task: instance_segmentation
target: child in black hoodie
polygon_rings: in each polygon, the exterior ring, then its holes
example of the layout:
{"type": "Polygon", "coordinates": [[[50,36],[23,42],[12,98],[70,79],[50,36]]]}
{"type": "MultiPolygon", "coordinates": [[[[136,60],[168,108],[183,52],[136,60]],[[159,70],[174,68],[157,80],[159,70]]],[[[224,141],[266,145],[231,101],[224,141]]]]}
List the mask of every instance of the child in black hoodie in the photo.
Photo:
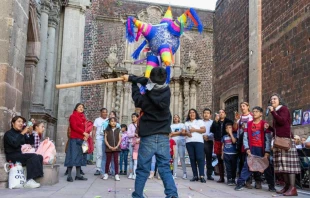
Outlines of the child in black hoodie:
{"type": "Polygon", "coordinates": [[[170,126],[172,119],[169,107],[170,107],[170,100],[171,94],[169,86],[165,83],[167,75],[165,69],[161,67],[155,67],[151,72],[150,79],[143,77],[139,77],[132,75],[123,75],[124,81],[132,82],[132,97],[136,106],[142,109],[137,128],[140,139],[140,145],[138,153],[138,164],[136,172],[135,190],[132,194],[132,198],[142,197],[145,184],[149,175],[152,160],[152,156],[155,155],[158,166],[159,173],[164,185],[166,197],[178,197],[177,189],[174,182],[170,169],[169,160],[170,160],[169,145],[169,134],[171,131],[170,126]],[[140,92],[140,86],[146,86],[147,90],[143,96],[140,92]]]}

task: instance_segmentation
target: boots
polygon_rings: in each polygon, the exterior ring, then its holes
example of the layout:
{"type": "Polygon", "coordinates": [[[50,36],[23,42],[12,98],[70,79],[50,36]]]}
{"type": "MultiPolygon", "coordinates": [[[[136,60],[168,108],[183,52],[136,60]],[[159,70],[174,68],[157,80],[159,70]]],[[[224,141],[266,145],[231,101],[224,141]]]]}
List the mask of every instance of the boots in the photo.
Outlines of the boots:
{"type": "Polygon", "coordinates": [[[149,175],[148,179],[153,179],[154,177],[154,171],[150,171],[150,175],[149,175]]]}
{"type": "Polygon", "coordinates": [[[224,183],[225,182],[224,175],[224,168],[223,164],[218,164],[219,171],[220,177],[220,179],[216,182],[219,183],[224,183]]]}
{"type": "Polygon", "coordinates": [[[251,180],[247,180],[245,184],[245,187],[248,189],[252,189],[252,187],[251,182],[252,184],[251,180]]]}
{"type": "Polygon", "coordinates": [[[255,188],[258,189],[262,189],[261,181],[256,181],[255,184],[255,188]]]}
{"type": "Polygon", "coordinates": [[[296,187],[292,186],[290,186],[288,190],[284,193],[282,194],[285,196],[298,196],[297,190],[296,187]]]}

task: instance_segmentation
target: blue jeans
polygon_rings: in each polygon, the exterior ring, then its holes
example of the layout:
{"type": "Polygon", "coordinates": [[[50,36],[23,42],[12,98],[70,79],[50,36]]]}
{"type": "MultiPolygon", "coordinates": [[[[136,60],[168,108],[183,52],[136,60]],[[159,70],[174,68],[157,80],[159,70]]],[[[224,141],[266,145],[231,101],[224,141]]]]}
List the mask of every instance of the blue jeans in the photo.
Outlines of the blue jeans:
{"type": "Polygon", "coordinates": [[[120,168],[119,171],[123,171],[122,166],[123,168],[123,161],[124,163],[124,171],[127,171],[128,159],[128,154],[129,150],[121,150],[120,155],[120,163],[119,161],[120,166],[119,164],[120,168]]]}
{"type": "Polygon", "coordinates": [[[205,163],[204,158],[204,143],[198,142],[190,142],[186,143],[186,146],[190,160],[192,170],[193,174],[194,177],[198,177],[197,166],[198,165],[199,172],[199,176],[204,176],[204,167],[205,163]]]}
{"type": "MultiPolygon", "coordinates": [[[[248,178],[252,175],[252,173],[249,169],[247,162],[247,160],[245,160],[244,163],[240,176],[238,179],[237,184],[239,185],[243,185],[248,178]]],[[[266,170],[265,168],[264,174],[268,184],[274,186],[274,175],[273,173],[272,166],[269,162],[269,165],[266,170]]],[[[249,150],[251,150],[251,154],[262,157],[264,156],[263,149],[259,147],[254,147],[254,146],[249,150]]],[[[261,181],[261,173],[259,172],[254,172],[254,180],[257,181],[261,181]]]]}
{"type": "Polygon", "coordinates": [[[235,181],[236,178],[237,164],[238,155],[236,154],[228,154],[224,153],[224,161],[226,169],[227,179],[227,180],[231,180],[231,179],[235,181]]]}
{"type": "Polygon", "coordinates": [[[161,134],[151,135],[152,136],[141,137],[139,149],[138,154],[138,164],[136,172],[135,190],[132,194],[132,198],[143,198],[143,192],[145,185],[150,173],[151,164],[153,155],[155,155],[159,173],[164,185],[166,198],[174,197],[178,197],[177,189],[175,184],[170,170],[170,166],[169,162],[170,158],[169,137],[166,135],[161,134]]]}
{"type": "MultiPolygon", "coordinates": [[[[103,139],[102,146],[102,154],[101,169],[101,173],[102,175],[105,174],[105,167],[107,158],[106,154],[105,150],[106,152],[106,147],[105,142],[103,139]]],[[[112,174],[115,173],[114,162],[114,158],[112,154],[111,164],[111,168],[110,169],[112,174]]]]}

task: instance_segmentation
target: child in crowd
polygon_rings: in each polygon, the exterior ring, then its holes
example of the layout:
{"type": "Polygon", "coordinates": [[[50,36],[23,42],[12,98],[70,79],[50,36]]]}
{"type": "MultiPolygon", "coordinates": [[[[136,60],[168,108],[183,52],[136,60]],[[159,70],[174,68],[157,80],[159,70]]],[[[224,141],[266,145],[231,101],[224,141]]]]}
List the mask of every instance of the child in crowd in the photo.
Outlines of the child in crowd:
{"type": "Polygon", "coordinates": [[[140,138],[138,137],[134,137],[133,140],[132,145],[133,143],[133,158],[134,162],[133,173],[132,179],[135,180],[136,178],[136,173],[138,158],[138,153],[140,141],[140,138]]]}
{"type": "Polygon", "coordinates": [[[40,121],[38,122],[37,122],[33,125],[33,129],[34,143],[33,148],[34,146],[35,150],[36,152],[38,148],[39,147],[41,138],[45,129],[44,123],[40,121]]]}
{"type": "Polygon", "coordinates": [[[118,173],[118,156],[120,151],[121,136],[120,129],[116,127],[117,121],[118,120],[114,117],[113,117],[109,119],[109,124],[104,133],[105,135],[106,152],[106,156],[105,173],[103,179],[106,180],[108,179],[108,175],[109,167],[111,162],[112,156],[114,157],[115,171],[115,179],[116,181],[120,181],[120,179],[118,173]]]}
{"type": "Polygon", "coordinates": [[[236,185],[235,181],[236,177],[237,161],[237,149],[236,145],[237,139],[237,134],[235,133],[233,133],[232,126],[233,128],[232,123],[227,123],[225,126],[226,132],[227,134],[223,136],[222,141],[223,145],[222,146],[222,158],[224,161],[226,169],[227,179],[227,183],[229,186],[236,185]]]}
{"type": "Polygon", "coordinates": [[[121,133],[122,131],[121,138],[121,142],[120,146],[121,150],[120,157],[120,175],[127,175],[127,167],[128,161],[129,143],[129,139],[127,133],[127,125],[123,124],[121,126],[121,133]],[[123,162],[124,164],[124,172],[123,169],[123,162]]]}
{"type": "MultiPolygon", "coordinates": [[[[257,106],[252,109],[252,113],[254,120],[247,123],[247,127],[244,133],[244,137],[243,141],[244,147],[248,156],[255,155],[255,156],[264,157],[269,160],[271,149],[271,141],[272,137],[271,132],[273,130],[266,121],[262,120],[263,113],[263,109],[257,106]]],[[[236,185],[235,190],[242,190],[243,186],[245,182],[252,174],[250,170],[246,160],[245,160],[243,168],[237,182],[237,187],[236,185]]],[[[274,192],[277,190],[274,187],[274,176],[272,168],[271,163],[269,163],[269,167],[264,170],[264,175],[267,181],[269,187],[269,191],[274,192]]],[[[261,172],[254,172],[255,186],[256,189],[262,189],[261,178],[261,172]]]]}
{"type": "Polygon", "coordinates": [[[134,163],[133,156],[133,144],[132,144],[134,137],[136,137],[139,135],[136,133],[137,123],[139,116],[137,113],[132,113],[131,118],[132,118],[132,122],[133,123],[129,124],[127,133],[129,144],[129,154],[130,152],[129,161],[129,174],[128,179],[132,179],[133,175],[133,167],[134,163]]]}

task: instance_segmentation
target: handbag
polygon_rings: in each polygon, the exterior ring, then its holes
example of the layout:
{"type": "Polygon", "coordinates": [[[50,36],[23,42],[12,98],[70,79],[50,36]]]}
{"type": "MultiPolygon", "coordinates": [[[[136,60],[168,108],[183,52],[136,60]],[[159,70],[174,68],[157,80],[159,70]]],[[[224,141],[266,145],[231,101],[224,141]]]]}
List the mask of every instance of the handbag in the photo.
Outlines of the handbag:
{"type": "Polygon", "coordinates": [[[290,150],[291,146],[291,139],[289,138],[278,137],[276,134],[276,128],[275,130],[274,128],[275,132],[274,147],[277,148],[282,149],[286,151],[290,150]]]}

